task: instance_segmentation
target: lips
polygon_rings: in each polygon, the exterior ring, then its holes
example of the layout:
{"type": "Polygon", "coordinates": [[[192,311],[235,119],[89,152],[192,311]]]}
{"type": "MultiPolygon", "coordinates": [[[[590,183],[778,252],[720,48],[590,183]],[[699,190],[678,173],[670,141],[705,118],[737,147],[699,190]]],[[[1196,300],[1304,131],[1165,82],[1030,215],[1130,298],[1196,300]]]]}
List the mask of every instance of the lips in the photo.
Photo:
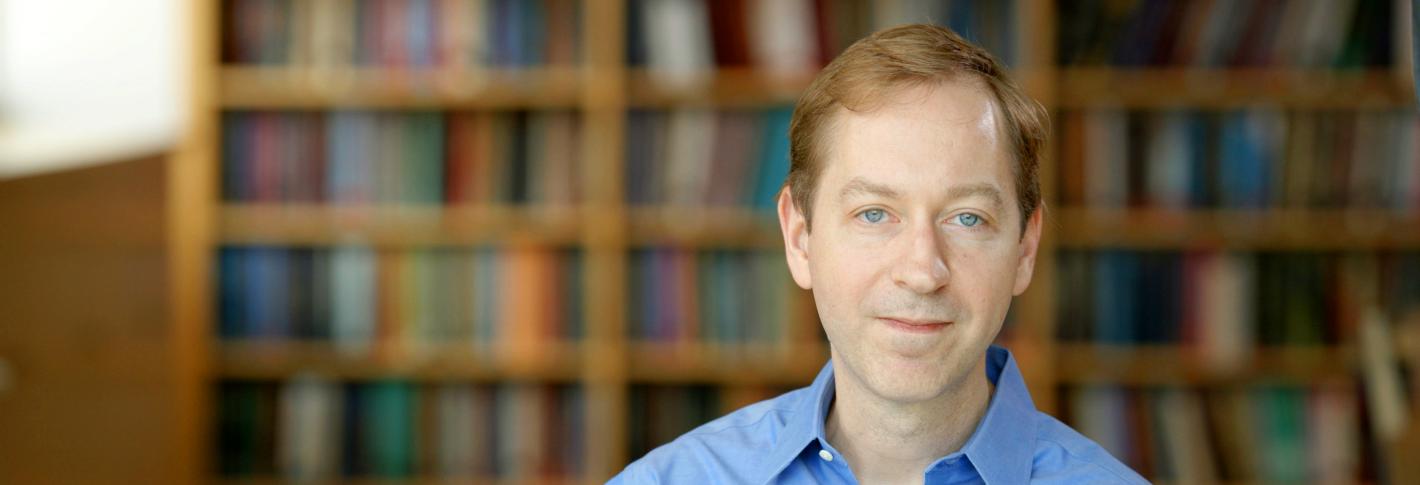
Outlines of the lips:
{"type": "Polygon", "coordinates": [[[936,320],[926,320],[896,317],[879,317],[878,320],[895,329],[907,332],[918,333],[932,333],[945,329],[951,322],[936,320]]]}

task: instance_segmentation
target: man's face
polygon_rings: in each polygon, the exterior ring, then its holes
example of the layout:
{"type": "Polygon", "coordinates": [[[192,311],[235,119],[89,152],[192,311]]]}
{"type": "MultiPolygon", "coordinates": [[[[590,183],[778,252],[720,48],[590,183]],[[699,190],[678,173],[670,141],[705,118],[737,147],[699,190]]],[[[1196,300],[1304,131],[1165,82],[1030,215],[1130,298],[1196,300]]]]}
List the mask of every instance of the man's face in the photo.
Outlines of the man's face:
{"type": "Polygon", "coordinates": [[[1028,286],[1040,233],[1038,210],[1022,237],[1008,145],[998,125],[1001,114],[983,84],[951,81],[899,91],[878,108],[860,114],[841,109],[827,129],[828,148],[816,190],[811,233],[804,230],[803,217],[791,207],[788,194],[781,194],[780,213],[791,272],[799,286],[812,289],[821,321],[831,342],[833,358],[872,392],[883,398],[906,403],[934,398],[956,385],[982,361],[985,350],[998,333],[1011,300],[1028,286]]]}

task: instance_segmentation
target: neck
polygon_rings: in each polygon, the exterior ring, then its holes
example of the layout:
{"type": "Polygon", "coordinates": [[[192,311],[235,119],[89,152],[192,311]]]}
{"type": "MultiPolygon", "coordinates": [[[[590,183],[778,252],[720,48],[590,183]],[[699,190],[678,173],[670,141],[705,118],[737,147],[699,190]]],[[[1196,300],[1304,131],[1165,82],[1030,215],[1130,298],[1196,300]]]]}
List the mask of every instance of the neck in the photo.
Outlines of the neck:
{"type": "Polygon", "coordinates": [[[861,380],[834,360],[835,384],[835,398],[830,410],[825,429],[828,439],[844,457],[860,483],[922,483],[927,466],[938,459],[961,449],[985,413],[994,387],[985,376],[983,356],[961,381],[935,398],[926,401],[902,402],[883,399],[864,386],[861,380]]]}

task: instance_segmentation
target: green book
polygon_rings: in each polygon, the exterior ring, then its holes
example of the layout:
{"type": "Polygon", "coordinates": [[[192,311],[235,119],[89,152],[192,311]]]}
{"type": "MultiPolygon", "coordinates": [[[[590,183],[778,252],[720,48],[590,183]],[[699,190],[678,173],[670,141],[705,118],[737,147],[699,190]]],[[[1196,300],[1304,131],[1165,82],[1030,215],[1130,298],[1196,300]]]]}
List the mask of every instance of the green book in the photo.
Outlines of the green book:
{"type": "Polygon", "coordinates": [[[371,475],[381,477],[406,477],[412,475],[414,470],[415,445],[414,414],[417,404],[414,390],[410,384],[402,381],[381,381],[370,384],[364,395],[366,402],[363,410],[364,426],[366,430],[365,455],[371,475]]]}

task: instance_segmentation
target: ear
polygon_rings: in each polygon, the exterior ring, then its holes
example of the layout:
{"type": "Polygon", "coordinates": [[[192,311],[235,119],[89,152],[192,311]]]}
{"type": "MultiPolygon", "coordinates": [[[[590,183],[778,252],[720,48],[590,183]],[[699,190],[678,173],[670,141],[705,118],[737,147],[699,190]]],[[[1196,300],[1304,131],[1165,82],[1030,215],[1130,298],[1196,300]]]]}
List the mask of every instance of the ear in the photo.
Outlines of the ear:
{"type": "Polygon", "coordinates": [[[1043,215],[1045,208],[1043,201],[1031,215],[1024,229],[1024,233],[1019,243],[1019,257],[1016,271],[1013,294],[1019,296],[1027,289],[1031,281],[1042,235],[1043,215]]]}
{"type": "Polygon", "coordinates": [[[808,261],[808,253],[809,233],[807,221],[802,212],[794,204],[791,189],[787,184],[784,189],[780,191],[777,204],[777,210],[785,247],[787,263],[792,276],[797,285],[806,290],[811,289],[811,274],[808,261]]]}

